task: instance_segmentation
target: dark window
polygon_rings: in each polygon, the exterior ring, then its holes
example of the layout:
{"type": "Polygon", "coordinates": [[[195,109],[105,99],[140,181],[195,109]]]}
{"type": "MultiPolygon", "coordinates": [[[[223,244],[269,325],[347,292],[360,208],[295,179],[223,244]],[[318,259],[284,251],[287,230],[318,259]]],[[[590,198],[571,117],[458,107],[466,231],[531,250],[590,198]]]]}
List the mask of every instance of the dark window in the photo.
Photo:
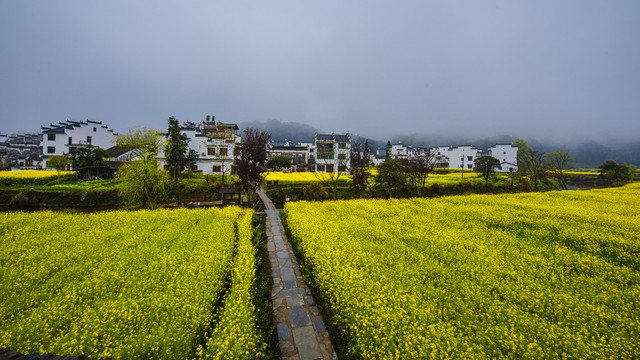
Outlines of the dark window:
{"type": "Polygon", "coordinates": [[[211,147],[207,149],[207,154],[210,155],[216,155],[215,148],[211,147]]]}
{"type": "Polygon", "coordinates": [[[55,153],[55,148],[54,146],[51,146],[47,147],[47,153],[55,153]]]}
{"type": "Polygon", "coordinates": [[[91,144],[92,142],[92,138],[91,136],[87,136],[87,139],[86,140],[88,144],[91,144]]]}
{"type": "Polygon", "coordinates": [[[340,165],[342,166],[338,166],[338,172],[346,172],[346,166],[340,165]]]}
{"type": "Polygon", "coordinates": [[[347,145],[346,143],[340,142],[342,143],[338,143],[338,148],[341,149],[346,149],[347,145]]]}
{"type": "Polygon", "coordinates": [[[72,141],[72,137],[68,137],[68,144],[72,144],[73,142],[72,141]]]}
{"type": "Polygon", "coordinates": [[[217,165],[213,165],[212,168],[212,172],[220,173],[221,171],[221,166],[217,165]]]}
{"type": "Polygon", "coordinates": [[[220,148],[220,155],[222,156],[226,156],[227,154],[227,148],[220,148]]]}
{"type": "Polygon", "coordinates": [[[347,159],[346,158],[346,154],[338,154],[338,159],[343,160],[347,159]]]}
{"type": "Polygon", "coordinates": [[[48,134],[47,139],[50,141],[55,141],[56,137],[56,135],[54,134],[48,134]]]}
{"type": "Polygon", "coordinates": [[[93,127],[93,132],[96,132],[97,130],[97,128],[95,127],[93,127]]]}
{"type": "Polygon", "coordinates": [[[320,172],[324,172],[325,170],[325,166],[323,165],[317,165],[317,171],[320,172]]]}
{"type": "Polygon", "coordinates": [[[473,160],[473,156],[468,156],[467,159],[468,161],[472,161],[473,160]]]}

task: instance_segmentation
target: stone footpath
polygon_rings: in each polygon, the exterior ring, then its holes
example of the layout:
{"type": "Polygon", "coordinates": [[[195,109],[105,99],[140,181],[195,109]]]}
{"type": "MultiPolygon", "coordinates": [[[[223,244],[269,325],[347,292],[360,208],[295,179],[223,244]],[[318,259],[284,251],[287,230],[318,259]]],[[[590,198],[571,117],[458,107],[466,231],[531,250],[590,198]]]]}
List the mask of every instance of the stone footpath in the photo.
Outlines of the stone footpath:
{"type": "Polygon", "coordinates": [[[273,278],[272,297],[274,322],[276,322],[279,345],[283,359],[302,360],[322,359],[327,360],[337,358],[324,323],[309,289],[303,280],[297,260],[287,239],[278,212],[265,194],[260,190],[259,195],[265,204],[267,219],[266,230],[268,239],[267,246],[269,253],[273,278]]]}

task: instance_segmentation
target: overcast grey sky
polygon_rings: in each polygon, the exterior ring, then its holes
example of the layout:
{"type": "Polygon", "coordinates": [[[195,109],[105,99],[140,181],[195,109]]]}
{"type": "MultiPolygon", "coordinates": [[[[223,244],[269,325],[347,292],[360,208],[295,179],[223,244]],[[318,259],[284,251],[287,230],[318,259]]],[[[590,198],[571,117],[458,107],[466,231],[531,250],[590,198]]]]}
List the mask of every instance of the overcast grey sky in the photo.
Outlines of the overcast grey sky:
{"type": "Polygon", "coordinates": [[[232,1],[43,1],[0,1],[0,133],[35,130],[53,121],[96,119],[121,132],[136,126],[166,128],[167,118],[173,114],[180,120],[200,121],[208,113],[225,122],[264,121],[272,118],[309,124],[327,131],[346,131],[381,138],[397,133],[431,133],[473,136],[508,135],[555,138],[594,137],[604,134],[627,137],[640,135],[640,0],[512,1],[232,1]]]}

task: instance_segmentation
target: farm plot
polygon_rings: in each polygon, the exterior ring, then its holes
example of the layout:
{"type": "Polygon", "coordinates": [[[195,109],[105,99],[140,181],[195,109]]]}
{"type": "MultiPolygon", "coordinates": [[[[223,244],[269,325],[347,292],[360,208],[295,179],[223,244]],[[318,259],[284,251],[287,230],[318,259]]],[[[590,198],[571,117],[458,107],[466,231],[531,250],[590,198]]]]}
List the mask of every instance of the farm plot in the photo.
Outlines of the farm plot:
{"type": "Polygon", "coordinates": [[[341,358],[409,359],[413,358],[632,358],[640,354],[640,310],[637,303],[640,295],[640,184],[633,184],[622,188],[572,192],[556,192],[507,195],[480,195],[434,199],[388,200],[361,200],[319,203],[286,203],[285,210],[292,243],[304,257],[303,265],[312,275],[310,282],[316,289],[334,332],[341,341],[341,358]]]}
{"type": "Polygon", "coordinates": [[[89,214],[74,214],[49,212],[0,214],[0,347],[7,347],[25,353],[83,354],[88,356],[136,359],[217,358],[247,358],[259,355],[263,348],[256,331],[252,301],[254,274],[254,252],[251,242],[251,212],[235,208],[199,210],[118,211],[89,214]]]}

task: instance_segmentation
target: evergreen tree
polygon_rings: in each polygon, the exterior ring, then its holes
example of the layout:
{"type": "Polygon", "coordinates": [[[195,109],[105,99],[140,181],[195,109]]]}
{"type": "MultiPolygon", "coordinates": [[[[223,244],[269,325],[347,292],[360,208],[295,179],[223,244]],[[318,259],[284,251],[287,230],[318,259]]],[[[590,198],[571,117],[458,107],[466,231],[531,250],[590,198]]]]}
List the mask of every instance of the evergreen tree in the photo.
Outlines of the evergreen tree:
{"type": "Polygon", "coordinates": [[[178,120],[172,115],[168,120],[168,127],[166,137],[168,140],[165,149],[165,153],[168,171],[174,182],[177,182],[180,174],[187,164],[187,159],[188,137],[180,132],[180,126],[178,120]]]}

